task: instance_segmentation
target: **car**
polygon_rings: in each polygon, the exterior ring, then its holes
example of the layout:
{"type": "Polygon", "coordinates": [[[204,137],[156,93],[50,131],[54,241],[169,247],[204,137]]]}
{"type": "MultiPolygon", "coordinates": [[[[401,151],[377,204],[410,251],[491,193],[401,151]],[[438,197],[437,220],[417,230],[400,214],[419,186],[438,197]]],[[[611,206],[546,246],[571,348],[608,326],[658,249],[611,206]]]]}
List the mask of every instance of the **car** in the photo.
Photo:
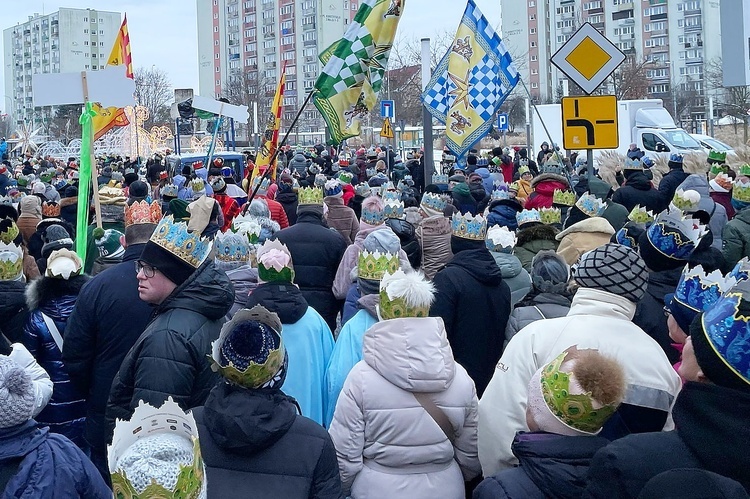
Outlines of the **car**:
{"type": "Polygon", "coordinates": [[[726,152],[728,156],[734,156],[735,152],[733,148],[727,144],[719,140],[708,135],[700,134],[691,134],[691,138],[692,137],[699,142],[704,149],[706,153],[710,152],[711,150],[715,150],[721,152],[726,152]]]}

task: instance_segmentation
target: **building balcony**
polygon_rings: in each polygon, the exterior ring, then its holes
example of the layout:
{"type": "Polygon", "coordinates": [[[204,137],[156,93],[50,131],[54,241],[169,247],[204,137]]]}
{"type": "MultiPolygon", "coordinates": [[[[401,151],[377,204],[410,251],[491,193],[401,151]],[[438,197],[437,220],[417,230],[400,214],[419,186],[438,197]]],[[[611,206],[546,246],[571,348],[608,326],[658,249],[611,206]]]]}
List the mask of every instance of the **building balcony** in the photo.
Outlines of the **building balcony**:
{"type": "Polygon", "coordinates": [[[57,26],[59,23],[59,21],[57,20],[52,20],[51,23],[52,26],[57,26]]]}
{"type": "Polygon", "coordinates": [[[306,47],[310,47],[318,45],[316,40],[305,40],[303,44],[306,47]]]}
{"type": "Polygon", "coordinates": [[[655,21],[664,20],[668,19],[668,14],[666,13],[663,13],[659,14],[655,14],[650,16],[649,18],[651,21],[655,21]]]}
{"type": "Polygon", "coordinates": [[[684,11],[685,18],[686,17],[691,16],[695,16],[703,14],[701,8],[696,8],[698,9],[692,9],[684,11]]]}
{"type": "Polygon", "coordinates": [[[685,33],[701,32],[703,28],[702,29],[702,24],[698,24],[700,25],[685,26],[684,29],[685,33]]]}

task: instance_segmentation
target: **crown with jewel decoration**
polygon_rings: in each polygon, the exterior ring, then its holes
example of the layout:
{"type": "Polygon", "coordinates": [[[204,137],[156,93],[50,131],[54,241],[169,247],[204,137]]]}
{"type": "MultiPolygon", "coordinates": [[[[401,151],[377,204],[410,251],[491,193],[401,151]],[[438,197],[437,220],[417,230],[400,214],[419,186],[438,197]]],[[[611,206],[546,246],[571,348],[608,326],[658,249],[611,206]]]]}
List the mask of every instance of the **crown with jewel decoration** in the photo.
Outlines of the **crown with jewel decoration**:
{"type": "Polygon", "coordinates": [[[445,208],[447,204],[446,200],[439,194],[425,193],[422,198],[421,205],[436,211],[442,212],[445,208]]]}
{"type": "Polygon", "coordinates": [[[587,192],[586,191],[578,200],[575,205],[580,211],[590,217],[600,217],[606,209],[606,203],[597,197],[587,192]]]}
{"type": "Polygon", "coordinates": [[[444,174],[434,174],[432,177],[432,184],[448,184],[448,180],[449,176],[444,174]]]}
{"type": "Polygon", "coordinates": [[[383,192],[382,197],[383,202],[386,203],[389,201],[394,202],[400,201],[401,200],[400,195],[397,191],[393,190],[387,190],[383,192]]]}
{"type": "Polygon", "coordinates": [[[696,312],[702,312],[710,308],[718,301],[722,294],[726,292],[736,284],[737,280],[731,273],[725,276],[718,270],[706,274],[701,264],[691,269],[687,265],[684,269],[674,295],[674,299],[686,307],[696,312]]]}
{"type": "Polygon", "coordinates": [[[203,179],[199,178],[196,178],[191,180],[190,184],[192,189],[194,193],[198,193],[204,191],[205,191],[205,183],[203,179]]]}
{"type": "Polygon", "coordinates": [[[313,187],[306,187],[298,190],[298,205],[323,205],[323,191],[321,188],[313,187]]]}
{"type": "Polygon", "coordinates": [[[516,214],[517,224],[519,228],[526,224],[536,222],[541,224],[541,219],[540,212],[535,209],[527,210],[525,209],[520,212],[516,214]]]}
{"type": "Polygon", "coordinates": [[[733,184],[732,193],[732,199],[745,203],[750,203],[750,182],[746,183],[743,183],[739,181],[735,181],[733,184]]]}
{"type": "Polygon", "coordinates": [[[491,227],[487,230],[486,245],[489,250],[494,252],[511,253],[517,242],[515,233],[509,230],[507,227],[495,225],[491,227]]]}
{"type": "Polygon", "coordinates": [[[144,200],[135,202],[128,206],[126,205],[124,210],[125,222],[125,227],[138,224],[158,224],[162,217],[162,212],[160,203],[157,200],[150,203],[144,200]]]}
{"type": "Polygon", "coordinates": [[[739,176],[746,176],[750,177],[750,164],[744,164],[739,167],[738,172],[737,172],[739,176]]]}
{"type": "Polygon", "coordinates": [[[396,200],[390,199],[384,202],[384,214],[386,219],[403,219],[405,215],[405,207],[403,201],[399,200],[401,199],[396,200]]]}
{"type": "Polygon", "coordinates": [[[135,499],[142,498],[157,498],[171,499],[204,497],[205,489],[205,471],[198,440],[198,431],[193,415],[185,412],[169,397],[160,408],[156,408],[141,400],[129,421],[118,420],[114,431],[112,443],[108,450],[108,461],[114,497],[135,499]],[[130,459],[123,460],[122,457],[136,455],[141,463],[148,461],[150,466],[140,467],[130,459]],[[156,456],[155,453],[165,453],[165,449],[160,444],[168,441],[173,456],[156,456]],[[173,477],[167,472],[173,465],[178,473],[173,477]],[[177,444],[181,440],[172,440],[173,436],[185,439],[184,446],[177,444]],[[139,445],[139,440],[149,440],[139,445]],[[132,467],[132,476],[127,475],[132,467]]]}
{"type": "Polygon", "coordinates": [[[376,251],[374,253],[364,250],[360,252],[358,260],[358,277],[362,279],[373,280],[378,281],[382,279],[383,275],[387,272],[391,274],[395,273],[399,268],[400,264],[398,254],[376,251]]]}
{"type": "Polygon", "coordinates": [[[452,216],[452,234],[457,237],[465,239],[481,241],[485,240],[486,237],[487,227],[486,219],[481,215],[474,216],[469,213],[463,214],[457,213],[452,216]]]}
{"type": "Polygon", "coordinates": [[[166,184],[165,186],[160,189],[160,193],[163,199],[165,197],[169,197],[176,198],[178,195],[178,190],[179,190],[177,186],[173,184],[166,184]]]}
{"type": "Polygon", "coordinates": [[[643,165],[642,161],[638,158],[627,158],[625,161],[623,170],[643,170],[643,165]]]}
{"type": "Polygon", "coordinates": [[[561,209],[552,207],[553,208],[541,208],[539,212],[540,220],[544,225],[561,224],[561,209]]]}
{"type": "Polygon", "coordinates": [[[637,223],[646,224],[654,221],[654,216],[653,212],[637,204],[629,214],[627,219],[637,223]]]}
{"type": "Polygon", "coordinates": [[[227,231],[226,233],[218,232],[214,241],[214,245],[216,249],[215,258],[218,262],[233,263],[240,262],[245,263],[250,260],[250,248],[248,238],[243,234],[227,231]]]}
{"type": "MultiPolygon", "coordinates": [[[[7,236],[4,232],[0,237],[0,281],[10,281],[19,279],[23,274],[23,249],[13,242],[17,236],[13,237],[10,231],[7,231],[7,236]]],[[[14,222],[11,227],[15,227],[14,222]]]]}
{"type": "Polygon", "coordinates": [[[694,219],[684,217],[682,211],[675,209],[667,209],[659,214],[647,231],[647,237],[657,251],[668,258],[676,260],[687,260],[697,246],[701,239],[707,232],[706,227],[700,224],[694,219]]]}
{"type": "Polygon", "coordinates": [[[553,196],[553,204],[567,206],[571,206],[575,205],[576,201],[576,195],[574,191],[555,189],[553,196]]]}
{"type": "Polygon", "coordinates": [[[150,239],[151,242],[167,251],[194,268],[198,268],[206,259],[211,251],[213,244],[211,240],[205,238],[201,238],[199,233],[192,233],[188,231],[187,224],[183,222],[179,222],[175,223],[173,216],[169,215],[161,219],[150,239]]]}
{"type": "Polygon", "coordinates": [[[726,163],[727,153],[728,152],[722,151],[710,150],[707,159],[709,162],[722,163],[726,163]]]}
{"type": "Polygon", "coordinates": [[[678,189],[675,194],[672,200],[674,207],[686,212],[691,212],[697,209],[701,198],[699,193],[694,190],[689,190],[685,191],[682,189],[678,189]]]}
{"type": "Polygon", "coordinates": [[[509,199],[509,193],[507,189],[508,188],[499,188],[497,189],[493,189],[492,193],[491,194],[491,201],[494,201],[505,200],[509,199]]]}
{"type": "Polygon", "coordinates": [[[54,202],[43,202],[42,207],[42,212],[43,218],[58,218],[61,213],[61,207],[58,203],[54,202]]]}

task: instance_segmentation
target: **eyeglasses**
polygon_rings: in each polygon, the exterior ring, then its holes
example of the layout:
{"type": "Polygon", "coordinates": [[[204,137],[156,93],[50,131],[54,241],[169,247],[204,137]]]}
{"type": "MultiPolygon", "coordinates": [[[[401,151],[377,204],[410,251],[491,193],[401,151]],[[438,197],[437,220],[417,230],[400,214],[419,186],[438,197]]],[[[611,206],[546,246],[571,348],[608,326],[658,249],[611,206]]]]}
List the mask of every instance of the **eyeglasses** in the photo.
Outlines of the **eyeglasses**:
{"type": "Polygon", "coordinates": [[[157,269],[157,268],[145,262],[138,260],[136,263],[136,272],[140,274],[141,270],[146,278],[153,278],[157,269]]]}

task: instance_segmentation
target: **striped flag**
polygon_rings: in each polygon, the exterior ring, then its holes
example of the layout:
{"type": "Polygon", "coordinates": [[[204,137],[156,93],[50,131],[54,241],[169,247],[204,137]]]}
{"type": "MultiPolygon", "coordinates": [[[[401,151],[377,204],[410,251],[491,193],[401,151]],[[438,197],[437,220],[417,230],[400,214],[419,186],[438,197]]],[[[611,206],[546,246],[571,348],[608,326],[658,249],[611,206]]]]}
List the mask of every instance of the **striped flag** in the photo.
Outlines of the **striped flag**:
{"type": "MultiPolygon", "coordinates": [[[[97,140],[113,128],[116,127],[127,126],[129,122],[124,109],[113,107],[103,108],[98,104],[94,104],[93,108],[96,113],[92,120],[94,132],[94,140],[97,140]]],[[[132,64],[131,50],[127,24],[127,17],[126,14],[107,62],[107,66],[115,66],[126,65],[126,77],[133,79],[134,75],[132,64]]]]}
{"type": "Polygon", "coordinates": [[[262,146],[257,156],[254,169],[251,180],[262,171],[269,167],[272,167],[271,177],[272,181],[276,181],[275,159],[272,165],[271,161],[278,147],[278,143],[283,107],[283,99],[286,75],[285,74],[285,63],[281,71],[281,75],[264,131],[262,146]]]}

